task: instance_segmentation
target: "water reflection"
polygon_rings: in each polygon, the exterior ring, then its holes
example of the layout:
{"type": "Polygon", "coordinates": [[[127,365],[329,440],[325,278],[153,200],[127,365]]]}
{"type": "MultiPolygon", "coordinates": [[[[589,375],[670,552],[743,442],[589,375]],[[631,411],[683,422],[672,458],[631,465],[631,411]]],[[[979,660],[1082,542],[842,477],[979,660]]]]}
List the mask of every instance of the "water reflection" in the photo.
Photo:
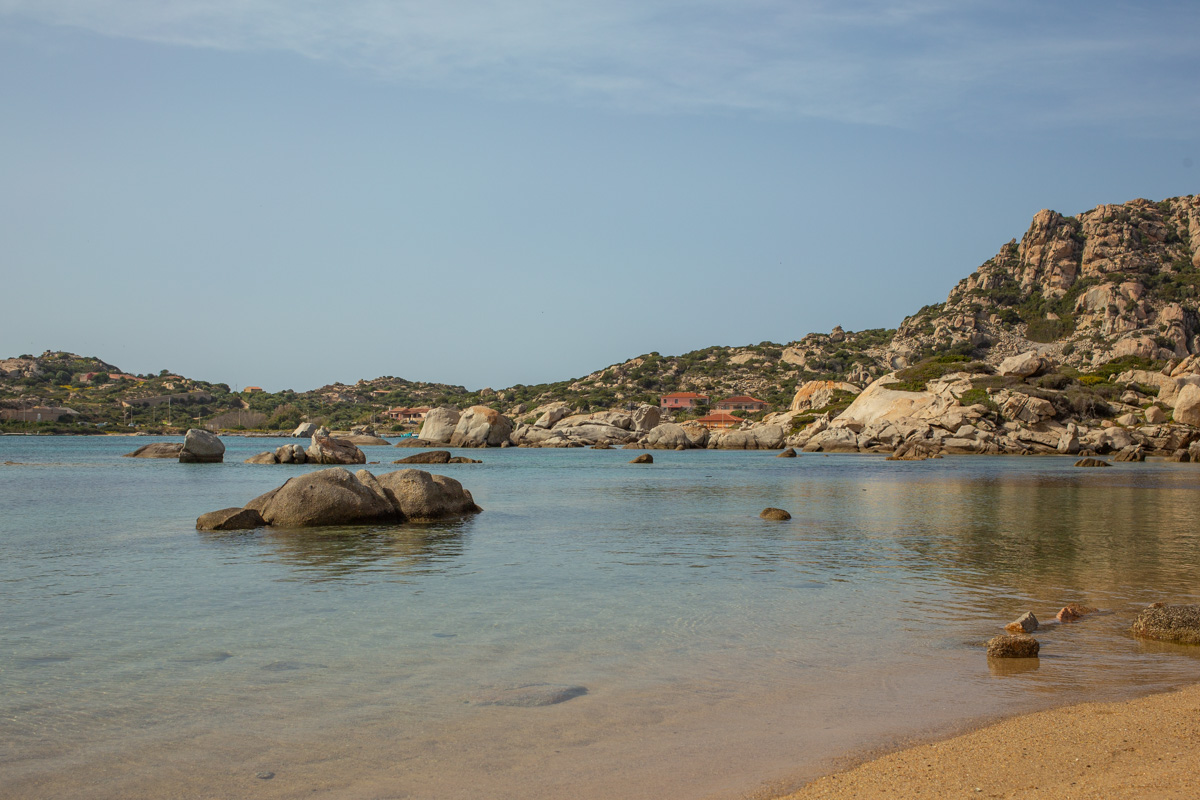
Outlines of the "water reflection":
{"type": "Polygon", "coordinates": [[[252,552],[289,568],[291,572],[283,580],[314,582],[375,579],[406,581],[421,575],[449,572],[465,552],[465,540],[472,523],[470,517],[432,524],[411,524],[380,526],[353,526],[290,530],[260,529],[250,534],[209,534],[208,538],[217,545],[252,552]]]}

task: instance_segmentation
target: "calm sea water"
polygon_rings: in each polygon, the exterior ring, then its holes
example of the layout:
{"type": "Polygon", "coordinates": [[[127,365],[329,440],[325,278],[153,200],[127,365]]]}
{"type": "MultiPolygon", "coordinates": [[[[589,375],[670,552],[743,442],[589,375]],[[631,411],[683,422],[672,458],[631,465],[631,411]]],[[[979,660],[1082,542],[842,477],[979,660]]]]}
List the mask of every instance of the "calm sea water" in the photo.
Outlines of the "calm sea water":
{"type": "MultiPolygon", "coordinates": [[[[1058,458],[953,458],[905,464],[857,454],[776,459],[773,453],[655,452],[653,466],[629,465],[629,451],[505,449],[469,452],[486,463],[432,467],[464,482],[485,512],[450,524],[291,532],[199,533],[193,527],[199,513],[246,502],[306,467],[243,465],[241,460],[280,441],[230,438],[224,465],[119,458],[149,438],[0,437],[0,484],[0,797],[733,798],[789,787],[846,753],[946,731],[982,718],[1068,702],[1119,698],[1200,680],[1200,649],[1144,644],[1125,633],[1137,610],[1153,601],[1200,602],[1200,466],[1152,463],[1083,471],[1058,458]],[[1068,600],[1099,606],[1105,613],[1039,632],[1043,658],[1001,667],[984,658],[981,644],[1026,609],[1047,621],[1068,600]],[[482,705],[488,692],[529,683],[587,687],[584,695],[544,708],[482,705]],[[791,522],[767,523],[756,516],[766,505],[789,509],[791,522]]],[[[368,447],[378,473],[410,451],[368,447]]]]}

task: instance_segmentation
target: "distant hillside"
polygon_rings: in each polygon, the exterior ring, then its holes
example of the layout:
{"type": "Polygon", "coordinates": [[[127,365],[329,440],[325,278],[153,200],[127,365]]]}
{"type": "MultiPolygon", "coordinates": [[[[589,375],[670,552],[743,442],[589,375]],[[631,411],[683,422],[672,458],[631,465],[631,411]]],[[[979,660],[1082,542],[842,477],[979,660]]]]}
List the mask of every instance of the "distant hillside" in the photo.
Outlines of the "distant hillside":
{"type": "MultiPolygon", "coordinates": [[[[1038,213],[1019,242],[1015,238],[953,288],[944,302],[926,306],[904,320],[899,328],[812,333],[789,343],[706,348],[672,357],[650,352],[570,381],[469,392],[461,386],[421,382],[386,376],[349,385],[333,384],[308,392],[231,393],[227,384],[213,384],[169,374],[130,376],[101,359],[56,352],[0,360],[0,411],[35,407],[68,408],[79,413],[64,420],[119,429],[122,424],[161,426],[167,417],[174,423],[286,430],[307,419],[341,427],[382,419],[382,411],[398,406],[487,405],[518,418],[547,403],[562,401],[585,411],[656,401],[665,392],[691,391],[717,398],[746,393],[769,403],[769,411],[786,410],[798,385],[809,380],[842,380],[862,386],[895,369],[914,381],[930,372],[920,365],[934,359],[946,364],[969,360],[994,366],[1007,356],[1036,349],[1074,373],[1109,372],[1108,363],[1154,367],[1200,352],[1200,198],[1192,195],[1153,202],[1141,199],[1118,205],[1103,205],[1072,218],[1047,209],[1038,213]]],[[[10,427],[28,424],[10,419],[0,424],[10,427]]]]}

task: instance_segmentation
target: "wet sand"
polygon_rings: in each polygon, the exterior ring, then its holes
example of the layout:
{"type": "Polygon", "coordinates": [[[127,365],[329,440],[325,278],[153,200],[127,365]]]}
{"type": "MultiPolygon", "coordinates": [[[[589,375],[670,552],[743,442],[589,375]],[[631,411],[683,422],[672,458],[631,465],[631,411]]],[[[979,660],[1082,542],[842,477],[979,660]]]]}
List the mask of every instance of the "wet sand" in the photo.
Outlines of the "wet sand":
{"type": "Polygon", "coordinates": [[[923,797],[1041,798],[1189,798],[1200,797],[1200,684],[1178,691],[1112,703],[1087,703],[1019,716],[954,738],[885,755],[843,772],[821,778],[779,800],[808,800],[812,798],[900,798],[923,797]]]}

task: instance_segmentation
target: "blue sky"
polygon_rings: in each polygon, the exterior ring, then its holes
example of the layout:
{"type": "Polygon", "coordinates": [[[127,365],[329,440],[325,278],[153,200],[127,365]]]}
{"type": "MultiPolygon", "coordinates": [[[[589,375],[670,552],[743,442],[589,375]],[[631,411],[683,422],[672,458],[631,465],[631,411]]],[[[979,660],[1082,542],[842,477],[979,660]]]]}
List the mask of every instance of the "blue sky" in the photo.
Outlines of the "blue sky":
{"type": "Polygon", "coordinates": [[[0,356],[59,349],[100,356],[136,373],[167,368],[208,380],[300,390],[386,374],[480,388],[572,378],[642,353],[796,339],[811,331],[895,326],[1022,233],[1041,207],[1074,214],[1103,203],[1200,192],[1200,5],[1188,2],[877,2],[473,0],[454,3],[359,0],[0,0],[0,296],[0,356]]]}

